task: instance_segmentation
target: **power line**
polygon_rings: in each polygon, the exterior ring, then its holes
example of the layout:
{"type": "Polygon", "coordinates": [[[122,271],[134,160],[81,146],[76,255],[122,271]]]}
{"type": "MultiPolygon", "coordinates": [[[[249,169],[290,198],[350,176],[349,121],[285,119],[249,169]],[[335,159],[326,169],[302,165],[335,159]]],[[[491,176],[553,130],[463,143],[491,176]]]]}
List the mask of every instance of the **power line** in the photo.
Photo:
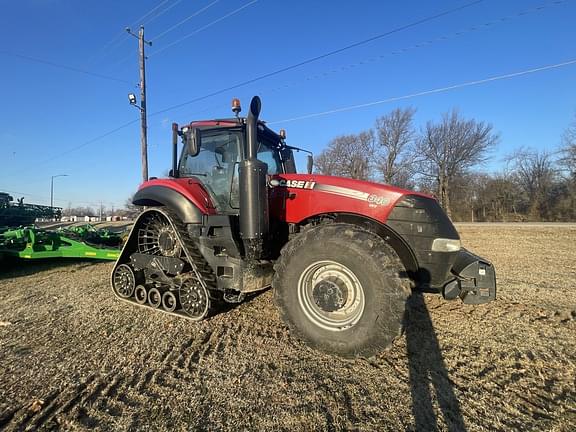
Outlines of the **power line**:
{"type": "MultiPolygon", "coordinates": [[[[98,54],[92,56],[87,62],[91,62],[100,56],[101,56],[100,60],[104,59],[108,53],[123,43],[127,40],[125,31],[122,31],[109,41],[100,49],[98,54]],[[103,55],[99,54],[106,51],[103,55]]],[[[141,24],[150,23],[167,12],[183,0],[177,0],[165,9],[145,21],[147,17],[170,0],[164,0],[136,20],[134,22],[130,27],[135,27],[141,24]]],[[[119,63],[125,61],[128,57],[122,59],[119,63]]]]}
{"type": "Polygon", "coordinates": [[[3,192],[7,192],[12,194],[16,194],[29,197],[35,198],[39,198],[45,200],[49,200],[49,198],[42,196],[16,191],[0,188],[0,191],[3,192]]]}
{"type": "MultiPolygon", "coordinates": [[[[56,202],[67,203],[71,202],[77,204],[81,204],[93,206],[100,206],[100,204],[107,204],[112,205],[117,204],[124,205],[119,201],[82,201],[66,199],[58,198],[57,200],[55,197],[54,201],[56,202]]],[[[32,194],[0,188],[0,192],[7,192],[11,194],[18,195],[26,197],[30,197],[34,199],[38,199],[46,201],[49,201],[49,197],[40,195],[32,194]]]]}
{"type": "Polygon", "coordinates": [[[448,86],[419,92],[397,97],[393,97],[376,101],[349,106],[290,118],[268,122],[269,125],[273,124],[284,123],[327,115],[387,103],[427,95],[439,93],[461,88],[483,84],[490,82],[518,77],[543,71],[565,67],[571,65],[576,64],[576,59],[565,62],[549,65],[539,67],[516,72],[458,84],[448,86]]]}
{"type": "Polygon", "coordinates": [[[133,84],[126,80],[96,73],[89,71],[77,68],[70,66],[59,64],[54,62],[16,53],[0,50],[0,54],[6,55],[31,61],[38,63],[49,65],[54,67],[82,74],[112,81],[120,82],[129,84],[133,84]]]}
{"type": "Polygon", "coordinates": [[[248,3],[232,11],[202,27],[171,43],[165,46],[158,50],[151,53],[150,56],[152,56],[164,51],[165,50],[203,31],[221,21],[237,13],[253,4],[259,0],[253,0],[248,3]]]}
{"type": "Polygon", "coordinates": [[[146,21],[146,23],[141,23],[147,25],[151,23],[151,22],[155,20],[159,17],[163,15],[170,10],[180,3],[183,0],[176,0],[175,2],[157,14],[151,18],[146,21]]]}
{"type": "MultiPolygon", "coordinates": [[[[162,6],[170,1],[171,0],[164,0],[154,7],[148,12],[136,20],[135,20],[131,26],[132,27],[145,24],[144,20],[150,15],[152,14],[162,6]]],[[[150,21],[156,17],[154,17],[150,19],[148,20],[150,21]]]]}
{"type": "MultiPolygon", "coordinates": [[[[9,189],[0,188],[0,191],[22,196],[26,197],[30,197],[34,199],[40,199],[45,201],[49,201],[50,198],[46,196],[39,195],[26,193],[18,191],[8,190],[9,189]]],[[[60,199],[54,199],[54,201],[61,202],[65,202],[68,200],[60,199]]]]}
{"type": "Polygon", "coordinates": [[[505,16],[485,22],[481,24],[476,24],[468,28],[413,44],[409,46],[375,56],[359,61],[336,67],[328,71],[321,72],[310,75],[298,81],[286,84],[258,92],[261,94],[271,93],[296,86],[301,83],[319,79],[325,79],[327,76],[345,71],[360,66],[382,60],[391,55],[397,55],[405,53],[411,50],[418,49],[439,42],[447,41],[454,38],[490,27],[494,25],[506,22],[512,19],[528,15],[529,13],[540,12],[545,9],[565,3],[568,0],[556,0],[532,8],[523,10],[514,14],[505,16]]]}
{"type": "Polygon", "coordinates": [[[38,164],[42,164],[47,163],[53,160],[78,150],[104,138],[117,132],[131,125],[140,121],[139,118],[123,124],[109,131],[87,141],[77,146],[71,148],[67,150],[42,161],[38,162],[38,164]]]}
{"type": "MultiPolygon", "coordinates": [[[[483,2],[485,0],[476,0],[461,6],[450,9],[418,20],[402,26],[393,29],[386,32],[340,48],[308,59],[259,76],[239,83],[190,100],[179,104],[174,105],[153,113],[150,116],[156,115],[194,103],[253,83],[297,68],[340,53],[345,51],[368,43],[417,26],[462,10],[483,2]]],[[[164,46],[163,50],[168,48],[164,46]]]]}
{"type": "MultiPolygon", "coordinates": [[[[56,154],[51,157],[35,163],[36,166],[44,164],[52,161],[61,157],[79,150],[91,144],[115,133],[139,121],[141,119],[136,119],[129,122],[123,124],[111,130],[89,140],[84,142],[81,144],[64,151],[56,154]]],[[[196,112],[197,113],[204,112],[217,106],[213,106],[201,110],[196,112]]],[[[13,177],[13,175],[7,175],[0,177],[0,179],[5,178],[13,177]]],[[[28,171],[23,171],[27,172],[32,169],[31,167],[28,171]]],[[[22,170],[18,173],[21,174],[22,170]]],[[[217,105],[221,107],[221,104],[217,105]]]]}
{"type": "MultiPolygon", "coordinates": [[[[259,91],[258,94],[263,95],[283,90],[296,86],[304,81],[308,82],[317,79],[323,79],[332,74],[343,72],[350,69],[384,59],[386,56],[403,54],[411,50],[420,48],[434,44],[434,43],[446,41],[466,34],[488,28],[494,25],[506,22],[512,19],[528,15],[530,13],[536,13],[548,8],[557,6],[566,2],[569,0],[554,0],[513,14],[490,20],[480,24],[476,24],[470,27],[448,34],[429,39],[425,41],[416,43],[406,47],[397,49],[393,51],[375,56],[356,62],[340,66],[327,71],[317,73],[304,78],[296,82],[289,83],[259,91]]],[[[219,104],[211,107],[210,109],[223,106],[219,104]]]]}
{"type": "Polygon", "coordinates": [[[152,41],[154,42],[158,39],[164,36],[168,33],[172,31],[188,21],[193,18],[197,16],[211,7],[220,1],[221,0],[215,0],[211,3],[210,3],[192,14],[179,22],[176,24],[170,27],[163,32],[153,38],[152,41]]]}
{"type": "MultiPolygon", "coordinates": [[[[48,158],[43,160],[36,163],[36,166],[44,164],[71,153],[77,151],[86,146],[100,140],[121,130],[139,121],[141,119],[136,119],[131,121],[117,127],[109,131],[87,141],[86,141],[79,145],[71,148],[60,153],[58,153],[48,158]]],[[[0,178],[6,178],[13,177],[13,173],[12,175],[7,175],[0,177],[0,178]]],[[[18,173],[22,174],[23,170],[18,173]]]]}
{"type": "MultiPolygon", "coordinates": [[[[98,53],[90,57],[87,61],[87,63],[90,63],[99,57],[100,55],[102,60],[108,53],[127,40],[126,36],[126,32],[123,30],[118,33],[110,40],[102,46],[98,53]],[[101,56],[101,52],[105,52],[103,56],[101,56]]],[[[135,21],[130,27],[134,27],[138,25],[143,24],[142,20],[143,20],[160,7],[164,4],[170,0],[165,0],[159,4],[154,7],[149,11],[135,21]]],[[[178,0],[173,4],[171,5],[163,11],[147,21],[150,22],[169,10],[182,1],[178,0]]]]}
{"type": "MultiPolygon", "coordinates": [[[[170,28],[162,33],[151,40],[153,42],[181,25],[186,22],[190,19],[198,15],[206,10],[216,3],[221,0],[216,0],[188,17],[170,28]]],[[[211,23],[201,28],[196,30],[193,34],[199,33],[199,32],[220,21],[230,15],[229,13],[226,17],[222,17],[211,23]]],[[[113,64],[118,65],[126,61],[131,58],[131,54],[127,56],[122,58],[113,64]]],[[[159,52],[160,52],[167,48],[165,47],[147,55],[147,58],[159,52]]],[[[233,12],[237,12],[245,7],[242,7],[233,12]]],[[[182,40],[192,35],[191,34],[181,39],[182,40]]],[[[168,46],[171,46],[176,43],[173,43],[168,46]]],[[[254,0],[253,3],[259,0],[254,0]]]]}

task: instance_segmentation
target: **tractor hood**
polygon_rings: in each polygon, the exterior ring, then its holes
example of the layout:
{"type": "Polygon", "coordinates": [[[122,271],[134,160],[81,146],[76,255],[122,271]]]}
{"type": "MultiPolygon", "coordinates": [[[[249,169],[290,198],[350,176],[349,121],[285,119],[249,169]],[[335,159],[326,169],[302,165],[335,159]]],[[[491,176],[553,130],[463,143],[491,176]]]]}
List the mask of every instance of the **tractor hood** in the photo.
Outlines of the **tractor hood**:
{"type": "Polygon", "coordinates": [[[429,199],[434,199],[427,195],[406,190],[388,185],[365,181],[339,177],[310,174],[282,174],[270,177],[269,182],[271,193],[271,213],[282,220],[297,223],[309,217],[325,213],[332,213],[336,212],[360,214],[384,222],[397,202],[405,195],[414,195],[429,199]]]}

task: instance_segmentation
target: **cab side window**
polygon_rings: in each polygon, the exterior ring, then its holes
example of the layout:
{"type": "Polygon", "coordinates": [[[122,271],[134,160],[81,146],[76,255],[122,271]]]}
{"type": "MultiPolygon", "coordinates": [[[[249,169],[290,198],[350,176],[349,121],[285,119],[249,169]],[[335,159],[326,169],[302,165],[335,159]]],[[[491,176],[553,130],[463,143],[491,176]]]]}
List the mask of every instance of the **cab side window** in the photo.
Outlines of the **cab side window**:
{"type": "Polygon", "coordinates": [[[279,160],[278,152],[264,143],[260,142],[257,157],[260,161],[264,162],[268,165],[268,169],[267,173],[270,175],[280,174],[282,172],[280,158],[279,160]]]}

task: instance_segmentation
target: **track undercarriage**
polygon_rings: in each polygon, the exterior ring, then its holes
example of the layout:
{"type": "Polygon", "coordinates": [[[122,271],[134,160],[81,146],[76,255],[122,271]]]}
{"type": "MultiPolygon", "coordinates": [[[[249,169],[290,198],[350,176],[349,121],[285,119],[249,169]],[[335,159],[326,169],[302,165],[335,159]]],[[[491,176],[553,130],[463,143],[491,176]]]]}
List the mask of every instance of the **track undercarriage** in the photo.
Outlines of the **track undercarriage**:
{"type": "Polygon", "coordinates": [[[214,302],[223,298],[222,293],[216,289],[216,277],[178,217],[164,207],[146,209],[136,221],[126,244],[112,273],[112,284],[115,295],[124,301],[194,320],[200,320],[208,315],[214,302]]]}

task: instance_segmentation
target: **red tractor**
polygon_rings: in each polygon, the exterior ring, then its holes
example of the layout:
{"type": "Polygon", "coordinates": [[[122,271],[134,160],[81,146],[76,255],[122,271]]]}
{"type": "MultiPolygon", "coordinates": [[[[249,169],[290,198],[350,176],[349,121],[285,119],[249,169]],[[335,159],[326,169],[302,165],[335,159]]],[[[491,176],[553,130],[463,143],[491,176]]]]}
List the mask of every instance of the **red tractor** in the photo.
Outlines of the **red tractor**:
{"type": "Polygon", "coordinates": [[[193,122],[181,128],[173,124],[173,165],[168,178],[150,180],[142,184],[133,198],[134,204],[143,207],[112,273],[111,280],[115,295],[128,302],[194,320],[204,319],[219,302],[241,302],[246,295],[272,286],[276,303],[285,322],[296,335],[318,349],[346,357],[371,356],[386,348],[400,332],[407,299],[413,286],[441,292],[447,299],[461,298],[464,303],[477,304],[494,300],[496,293],[495,271],[489,262],[461,248],[458,233],[435,199],[426,195],[372,182],[312,174],[312,159],[308,158],[308,174],[296,174],[293,151],[300,150],[285,143],[285,133],[277,134],[258,119],[261,107],[260,98],[253,97],[247,118],[238,117],[240,106],[236,99],[232,106],[237,118],[193,122]],[[178,159],[179,136],[184,144],[178,159]]]}

